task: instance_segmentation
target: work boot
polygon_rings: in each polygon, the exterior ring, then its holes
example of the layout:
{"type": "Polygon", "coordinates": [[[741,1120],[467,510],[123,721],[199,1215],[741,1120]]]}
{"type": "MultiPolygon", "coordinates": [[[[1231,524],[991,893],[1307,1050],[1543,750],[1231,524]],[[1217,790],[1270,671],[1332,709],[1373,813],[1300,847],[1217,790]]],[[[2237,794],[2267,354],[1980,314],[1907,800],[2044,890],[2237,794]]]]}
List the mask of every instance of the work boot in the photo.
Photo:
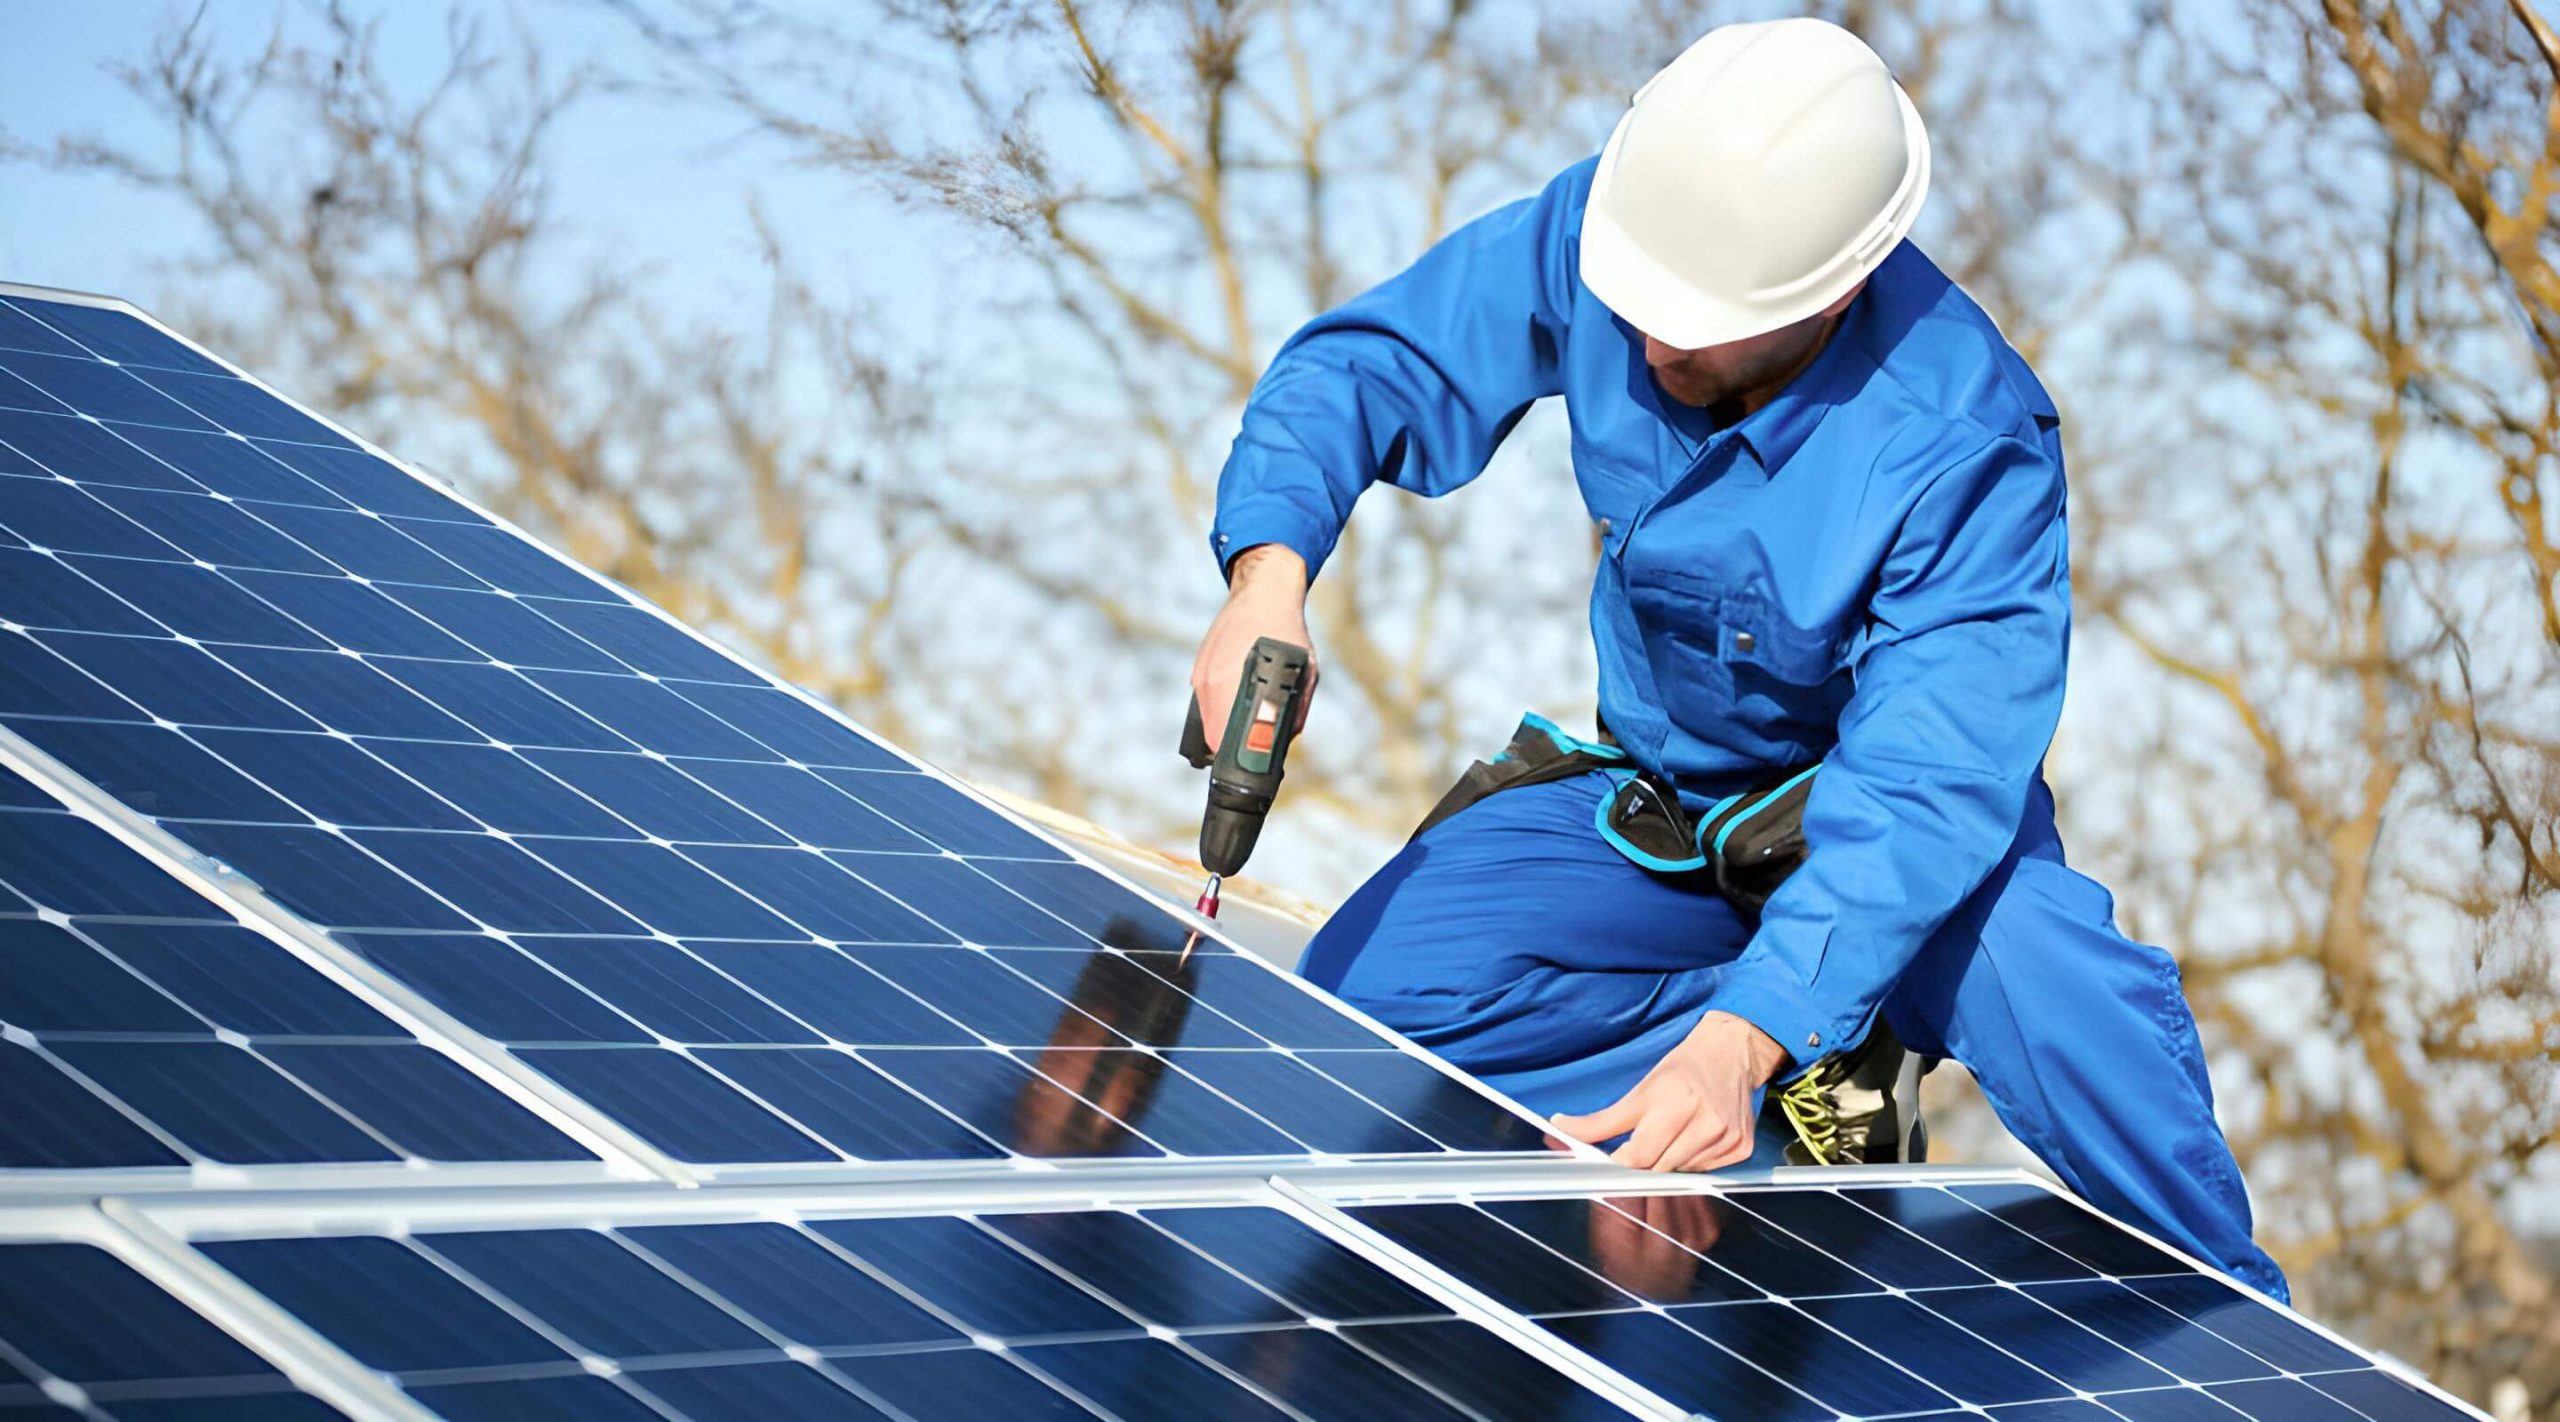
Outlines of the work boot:
{"type": "Polygon", "coordinates": [[[1810,1070],[1770,1094],[1763,1115],[1788,1138],[1784,1159],[1791,1165],[1915,1163],[1925,1159],[1926,1131],[1919,1113],[1919,1079],[1926,1067],[1923,1060],[1906,1051],[1888,1027],[1879,1021],[1857,1050],[1824,1058],[1810,1070]]]}

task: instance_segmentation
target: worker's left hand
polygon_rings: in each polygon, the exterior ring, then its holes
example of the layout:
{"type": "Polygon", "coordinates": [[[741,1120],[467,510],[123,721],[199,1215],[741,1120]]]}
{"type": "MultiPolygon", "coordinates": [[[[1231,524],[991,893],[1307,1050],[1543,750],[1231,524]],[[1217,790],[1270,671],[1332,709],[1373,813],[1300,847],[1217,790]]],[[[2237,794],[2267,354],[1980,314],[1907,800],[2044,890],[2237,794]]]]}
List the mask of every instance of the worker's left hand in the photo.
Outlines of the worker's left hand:
{"type": "Polygon", "coordinates": [[[1781,1068],[1788,1058],[1778,1043],[1745,1019],[1725,1012],[1711,1012],[1621,1100],[1587,1116],[1556,1115],[1550,1124],[1571,1137],[1595,1145],[1621,1135],[1628,1137],[1611,1158],[1630,1167],[1659,1171],[1705,1171],[1736,1163],[1751,1154],[1754,1138],[1753,1093],[1781,1068]]]}

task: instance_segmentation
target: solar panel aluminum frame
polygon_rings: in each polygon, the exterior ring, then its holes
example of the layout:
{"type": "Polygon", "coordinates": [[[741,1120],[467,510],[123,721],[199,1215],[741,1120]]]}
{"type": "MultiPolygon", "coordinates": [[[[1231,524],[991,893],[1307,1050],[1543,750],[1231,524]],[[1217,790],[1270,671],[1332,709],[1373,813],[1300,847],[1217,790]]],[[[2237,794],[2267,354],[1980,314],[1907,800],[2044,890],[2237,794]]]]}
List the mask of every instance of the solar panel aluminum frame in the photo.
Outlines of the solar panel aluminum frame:
{"type": "MultiPolygon", "coordinates": [[[[21,774],[235,914],[259,926],[291,952],[420,1034],[420,1039],[459,1055],[480,1075],[602,1157],[609,1176],[641,1175],[688,1185],[727,1181],[805,1181],[877,1176],[960,1180],[1016,1172],[1108,1172],[1109,1160],[1023,1158],[932,1163],[844,1161],[835,1164],[699,1163],[677,1160],[598,1107],[533,1069],[496,1041],[467,1027],[400,979],[273,900],[248,877],[205,855],[5,727],[0,727],[0,764],[21,774]]],[[[1237,946],[1212,921],[1148,891],[1127,876],[866,728],[833,705],[772,675],[605,576],[558,554],[508,520],[266,383],[124,299],[0,281],[0,296],[95,307],[132,316],[303,416],[314,420],[610,593],[617,602],[642,611],[828,719],[863,735],[919,771],[1080,864],[1377,1035],[1380,1045],[1415,1059],[1521,1120],[1543,1124],[1540,1116],[1354,1009],[1237,946]]],[[[438,1179],[504,1183],[553,1166],[438,1164],[438,1179]]],[[[225,1166],[226,1177],[288,1185],[318,1166],[225,1166]]],[[[1312,1153],[1256,1158],[1314,1170],[1379,1158],[1312,1153]]],[[[1231,1168],[1217,1160],[1193,1157],[1162,1160],[1154,1169],[1215,1175],[1231,1168]]],[[[1591,1146],[1569,1141],[1561,1155],[1585,1161],[1605,1158],[1591,1146]]],[[[22,1187],[11,1172],[0,1171],[0,1198],[22,1187]]],[[[150,1188],[140,1177],[118,1175],[116,1189],[150,1188]]]]}

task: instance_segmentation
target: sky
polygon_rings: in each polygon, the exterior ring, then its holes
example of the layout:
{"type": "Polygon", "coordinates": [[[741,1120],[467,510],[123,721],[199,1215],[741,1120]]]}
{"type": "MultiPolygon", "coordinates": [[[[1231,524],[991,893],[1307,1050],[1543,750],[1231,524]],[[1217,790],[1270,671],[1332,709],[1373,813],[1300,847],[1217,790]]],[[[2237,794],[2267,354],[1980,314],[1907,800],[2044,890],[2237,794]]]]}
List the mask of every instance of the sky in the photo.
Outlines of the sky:
{"type": "MultiPolygon", "coordinates": [[[[838,182],[776,163],[701,109],[638,95],[608,94],[577,112],[562,133],[554,205],[582,230],[612,234],[618,256],[694,279],[657,285],[672,301],[690,297],[703,308],[760,299],[762,280],[748,217],[750,197],[787,230],[861,230],[866,213],[838,182]]],[[[151,149],[165,130],[119,83],[112,70],[147,59],[155,38],[196,9],[166,0],[0,0],[0,23],[12,40],[0,49],[0,134],[12,143],[48,148],[60,136],[91,136],[151,149]]],[[[187,243],[172,241],[166,224],[181,217],[175,205],[103,179],[67,176],[14,162],[0,169],[0,279],[123,295],[148,305],[161,284],[154,263],[187,243]]],[[[623,22],[594,7],[540,0],[517,6],[474,0],[499,43],[520,27],[562,73],[610,54],[629,58],[639,47],[623,22]]],[[[446,54],[443,6],[348,0],[351,13],[382,22],[393,79],[423,81],[437,72],[446,54]]],[[[281,21],[304,35],[318,32],[306,6],[263,0],[214,0],[204,20],[226,51],[252,55],[281,21]]],[[[879,290],[925,311],[942,296],[938,267],[867,246],[860,259],[879,290]]]]}

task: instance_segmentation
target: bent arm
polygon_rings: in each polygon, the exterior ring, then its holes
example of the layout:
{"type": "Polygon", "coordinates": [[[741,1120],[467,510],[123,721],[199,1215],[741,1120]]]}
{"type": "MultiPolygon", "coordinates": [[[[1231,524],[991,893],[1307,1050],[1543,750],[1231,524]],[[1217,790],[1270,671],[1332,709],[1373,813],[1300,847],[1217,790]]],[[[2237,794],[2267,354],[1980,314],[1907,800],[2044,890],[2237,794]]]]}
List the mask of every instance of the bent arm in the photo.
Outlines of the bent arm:
{"type": "Polygon", "coordinates": [[[1560,175],[1538,194],[1504,207],[1453,232],[1398,276],[1307,324],[1283,346],[1248,399],[1240,431],[1221,476],[1212,545],[1222,567],[1249,547],[1277,543],[1298,553],[1311,577],[1331,552],[1360,493],[1377,480],[1435,497],[1474,478],[1532,402],[1560,391],[1559,354],[1575,281],[1573,252],[1592,163],[1584,162],[1560,175]]]}

